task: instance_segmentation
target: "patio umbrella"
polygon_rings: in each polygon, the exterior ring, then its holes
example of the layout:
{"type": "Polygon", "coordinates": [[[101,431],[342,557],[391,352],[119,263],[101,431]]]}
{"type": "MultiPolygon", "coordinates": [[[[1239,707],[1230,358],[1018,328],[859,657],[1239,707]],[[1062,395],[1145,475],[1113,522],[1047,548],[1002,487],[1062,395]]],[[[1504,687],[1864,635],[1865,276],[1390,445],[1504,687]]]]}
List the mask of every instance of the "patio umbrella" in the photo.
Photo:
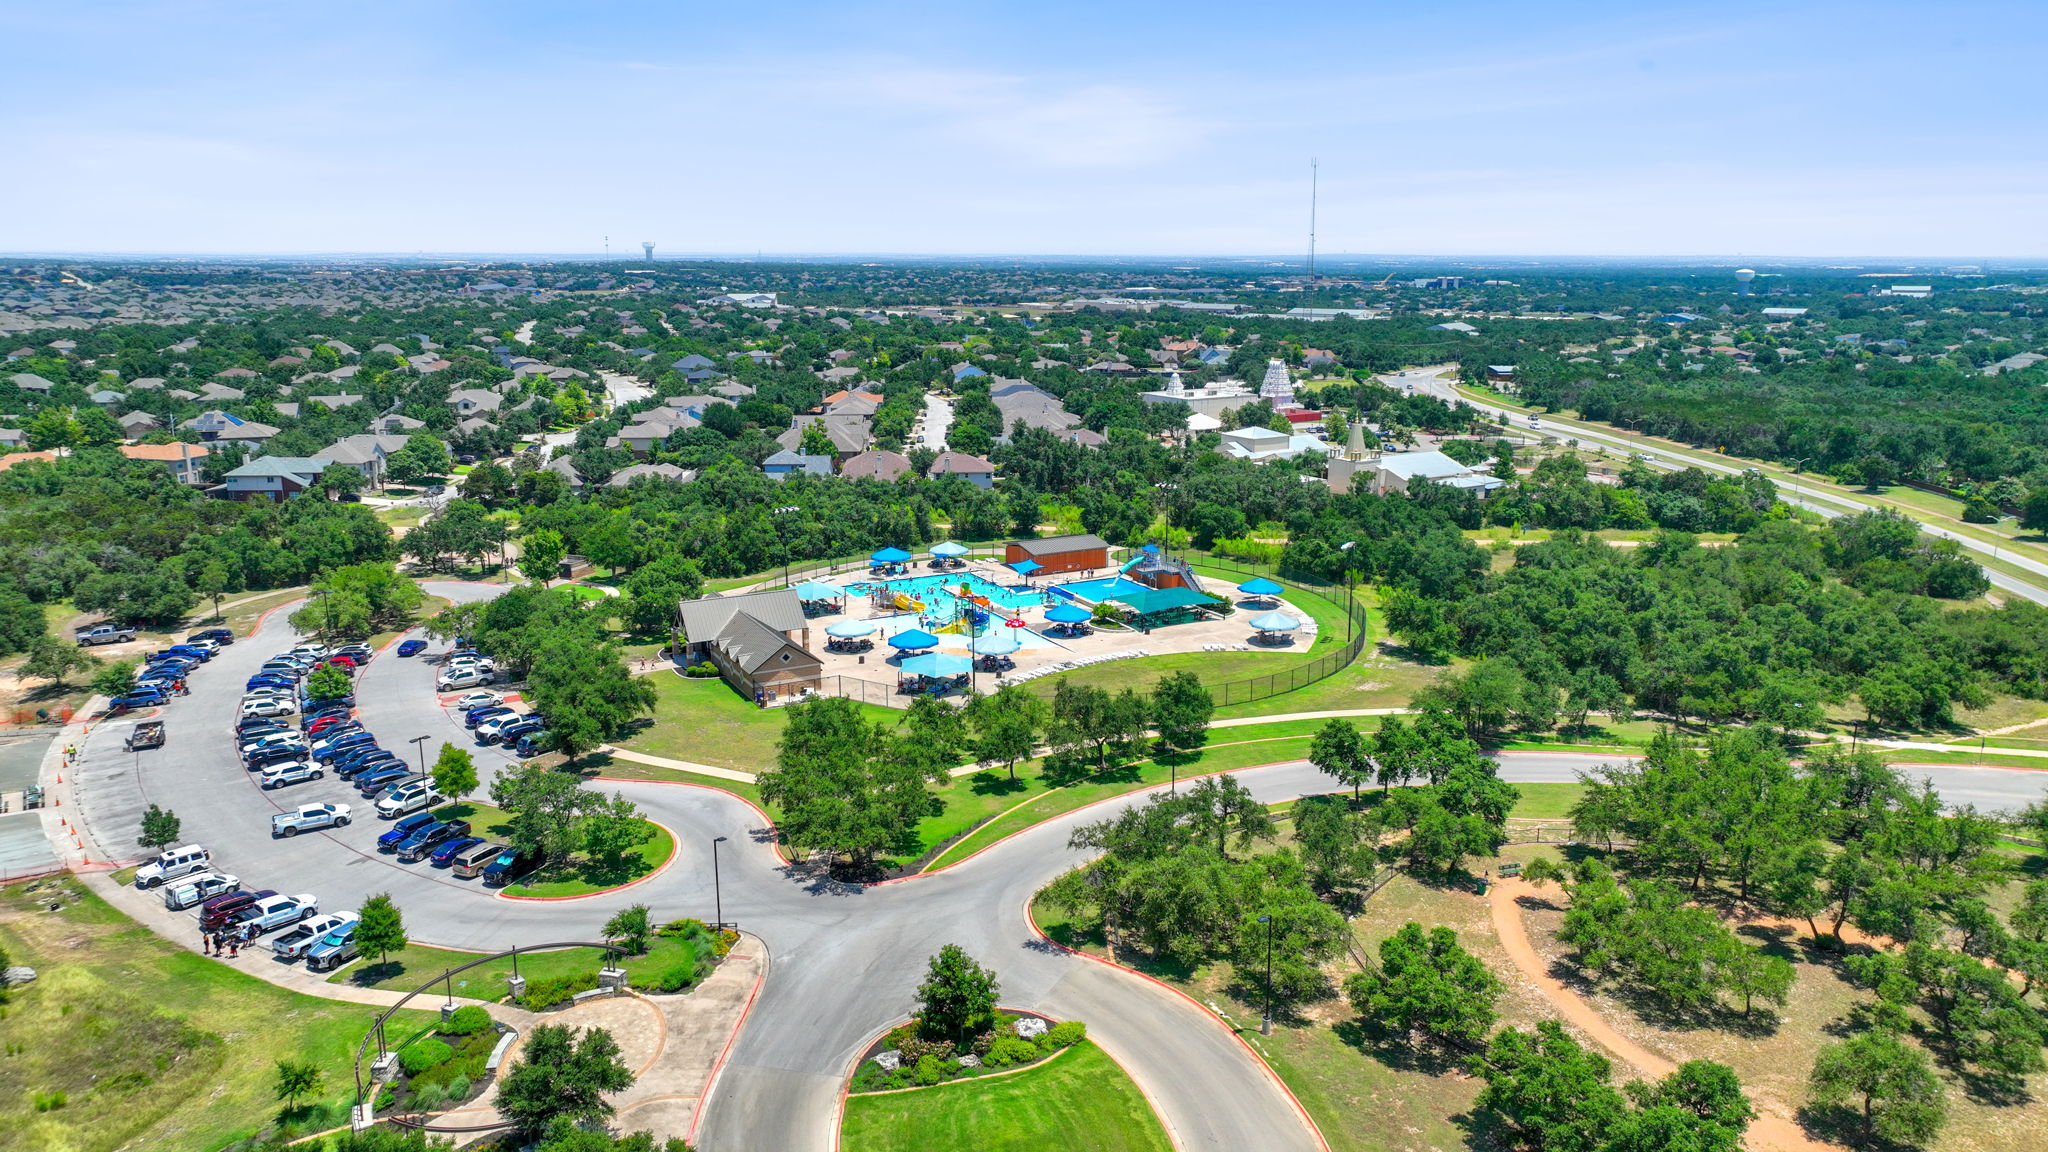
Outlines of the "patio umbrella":
{"type": "Polygon", "coordinates": [[[824,629],[828,635],[839,638],[854,638],[869,635],[877,629],[873,621],[865,619],[848,619],[833,623],[824,629]]]}
{"type": "Polygon", "coordinates": [[[964,555],[969,551],[967,547],[955,542],[948,541],[937,545],[931,548],[929,553],[934,556],[948,558],[964,555]]]}
{"type": "Polygon", "coordinates": [[[939,643],[936,637],[921,630],[914,629],[897,634],[889,638],[888,643],[892,646],[901,650],[923,649],[936,647],[939,643]]]}
{"type": "Polygon", "coordinates": [[[801,600],[810,601],[839,600],[847,594],[843,588],[821,582],[812,581],[801,584],[794,590],[801,600]]]}
{"type": "Polygon", "coordinates": [[[1147,544],[1140,549],[1143,552],[1156,555],[1160,553],[1159,547],[1154,544],[1147,544]]]}
{"type": "Polygon", "coordinates": [[[1012,628],[1022,628],[1028,626],[1028,622],[1021,618],[1010,618],[1005,621],[1006,626],[1012,628]]]}
{"type": "Polygon", "coordinates": [[[897,563],[909,560],[912,554],[900,548],[889,547],[877,551],[871,554],[871,561],[878,563],[897,563]]]}
{"type": "Polygon", "coordinates": [[[1300,621],[1286,613],[1275,611],[1255,617],[1248,623],[1253,629],[1262,632],[1289,632],[1300,628],[1300,621]]]}
{"type": "Polygon", "coordinates": [[[951,653],[931,653],[902,660],[900,670],[907,674],[931,677],[940,677],[965,674],[972,670],[972,661],[968,657],[951,653]]]}
{"type": "Polygon", "coordinates": [[[1014,562],[1007,565],[1020,574],[1027,576],[1043,567],[1040,563],[1027,559],[1014,562]]]}
{"type": "Polygon", "coordinates": [[[1046,610],[1045,617],[1050,621],[1061,623],[1074,623],[1085,622],[1091,618],[1091,613],[1087,610],[1071,604],[1060,604],[1046,610]]]}
{"type": "Polygon", "coordinates": [[[1261,577],[1256,577],[1237,586],[1237,590],[1250,596],[1263,598],[1278,596],[1283,592],[1283,587],[1271,580],[1261,577]]]}
{"type": "Polygon", "coordinates": [[[977,654],[994,656],[1014,653],[1021,648],[1020,642],[1010,633],[992,633],[977,638],[970,643],[970,650],[977,654]]]}

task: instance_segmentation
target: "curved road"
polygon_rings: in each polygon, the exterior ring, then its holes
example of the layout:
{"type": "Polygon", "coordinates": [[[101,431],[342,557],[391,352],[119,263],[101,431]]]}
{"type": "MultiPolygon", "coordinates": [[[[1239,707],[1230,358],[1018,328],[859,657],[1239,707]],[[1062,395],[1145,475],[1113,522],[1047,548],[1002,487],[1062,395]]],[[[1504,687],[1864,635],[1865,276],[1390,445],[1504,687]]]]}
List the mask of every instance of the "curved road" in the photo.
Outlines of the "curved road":
{"type": "MultiPolygon", "coordinates": [[[[318,893],[327,909],[353,907],[370,893],[390,891],[421,942],[467,949],[500,948],[551,933],[594,931],[620,906],[645,901],[661,919],[713,912],[711,841],[720,835],[724,913],[766,942],[771,957],[761,994],[708,1099],[698,1141],[706,1149],[822,1150],[834,1147],[840,1086],[866,1042],[905,1015],[929,954],[957,942],[1000,973],[1003,1003],[1088,1022],[1090,1034],[1130,1072],[1183,1150],[1316,1149],[1320,1142],[1269,1070],[1207,1010],[1144,979],[1047,945],[1027,921],[1026,904],[1036,889],[1084,857],[1066,846],[1070,830],[1144,798],[1120,798],[1043,823],[945,872],[865,888],[837,883],[780,859],[762,815],[734,796],[690,785],[606,781],[678,835],[679,852],[666,871],[624,893],[565,903],[510,900],[424,865],[400,865],[371,846],[381,828],[352,791],[329,779],[264,794],[237,763],[228,744],[241,682],[267,657],[297,640],[281,612],[193,675],[193,694],[167,708],[168,746],[137,758],[121,750],[127,724],[107,723],[88,735],[75,781],[82,811],[101,843],[132,843],[142,806],[155,801],[177,809],[188,838],[207,844],[222,867],[264,887],[318,893]],[[320,799],[348,800],[365,819],[349,827],[281,842],[268,838],[267,817],[283,807],[320,799]]],[[[360,714],[385,746],[404,752],[411,737],[426,735],[429,761],[442,740],[467,744],[466,732],[432,692],[434,654],[401,661],[387,649],[358,676],[360,714]]],[[[1923,772],[1949,799],[1988,808],[2016,807],[2040,796],[2042,780],[2029,773],[1998,769],[1930,768],[1923,772]]],[[[1237,772],[1260,800],[1274,802],[1330,789],[1330,780],[1302,761],[1237,772]]],[[[1568,781],[1607,758],[1578,754],[1527,753],[1501,756],[1504,777],[1518,781],[1568,781]]],[[[494,595],[499,586],[429,583],[434,593],[465,601],[494,595]]],[[[511,762],[501,750],[478,748],[484,779],[511,762]]]]}
{"type": "MultiPolygon", "coordinates": [[[[1716,458],[1698,451],[1680,451],[1610,427],[1541,412],[1544,428],[1528,428],[1527,415],[1462,393],[1439,369],[1413,369],[1379,378],[1392,385],[1413,388],[1451,404],[1463,404],[1518,431],[1556,440],[1571,438],[1647,457],[1664,468],[1696,467],[1706,471],[1737,475],[1761,465],[1739,457],[1716,458]]],[[[2022,580],[1987,567],[1984,573],[1995,587],[2038,603],[2048,604],[2048,565],[2012,550],[2006,550],[1924,520],[1905,509],[1928,535],[1955,541],[1965,549],[2007,563],[2042,578],[2039,583],[2022,580]]],[[[1780,499],[1828,518],[1858,514],[1879,507],[1815,486],[1798,484],[1797,478],[1778,475],[1774,468],[1765,471],[1778,486],[1780,499]]]]}

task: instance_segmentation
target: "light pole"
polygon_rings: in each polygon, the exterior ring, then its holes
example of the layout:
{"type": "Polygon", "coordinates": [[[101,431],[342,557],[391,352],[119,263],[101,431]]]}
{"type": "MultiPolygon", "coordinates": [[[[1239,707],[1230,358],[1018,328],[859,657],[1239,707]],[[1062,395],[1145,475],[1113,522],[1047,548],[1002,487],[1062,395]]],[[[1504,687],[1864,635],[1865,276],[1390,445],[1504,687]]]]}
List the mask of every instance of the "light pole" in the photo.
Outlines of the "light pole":
{"type": "Polygon", "coordinates": [[[1803,467],[1809,458],[1800,458],[1793,461],[1794,472],[1792,482],[1795,506],[1799,503],[1800,497],[1798,482],[1798,477],[1803,467]]]}
{"type": "Polygon", "coordinates": [[[724,925],[722,913],[722,885],[719,867],[719,856],[718,845],[727,841],[728,837],[718,836],[713,839],[714,883],[714,888],[716,927],[722,930],[724,925]]]}
{"type": "Polygon", "coordinates": [[[414,744],[418,750],[420,769],[422,776],[426,775],[426,767],[424,759],[424,743],[432,738],[427,735],[421,735],[407,742],[414,744]]]}
{"type": "Polygon", "coordinates": [[[1270,915],[1262,915],[1257,918],[1259,923],[1268,924],[1265,982],[1266,1001],[1261,1026],[1261,1034],[1270,1037],[1274,1003],[1272,977],[1272,961],[1273,939],[1279,928],[1270,915]]]}
{"type": "Polygon", "coordinates": [[[1345,601],[1344,605],[1347,621],[1347,648],[1353,642],[1353,604],[1352,584],[1354,571],[1351,561],[1350,553],[1357,543],[1354,539],[1341,544],[1339,550],[1343,555],[1345,578],[1345,601]]]}

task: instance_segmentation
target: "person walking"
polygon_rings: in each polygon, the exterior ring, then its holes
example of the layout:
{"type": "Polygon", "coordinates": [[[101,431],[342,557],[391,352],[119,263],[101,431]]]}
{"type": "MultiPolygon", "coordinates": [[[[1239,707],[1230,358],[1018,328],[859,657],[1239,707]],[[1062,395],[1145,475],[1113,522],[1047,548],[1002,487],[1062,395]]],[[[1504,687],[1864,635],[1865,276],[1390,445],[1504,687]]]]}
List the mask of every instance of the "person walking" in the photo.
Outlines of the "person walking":
{"type": "Polygon", "coordinates": [[[238,958],[241,943],[239,930],[230,930],[227,937],[230,958],[238,958]]]}
{"type": "Polygon", "coordinates": [[[213,954],[213,942],[212,937],[209,933],[202,929],[202,953],[209,956],[213,954]]]}

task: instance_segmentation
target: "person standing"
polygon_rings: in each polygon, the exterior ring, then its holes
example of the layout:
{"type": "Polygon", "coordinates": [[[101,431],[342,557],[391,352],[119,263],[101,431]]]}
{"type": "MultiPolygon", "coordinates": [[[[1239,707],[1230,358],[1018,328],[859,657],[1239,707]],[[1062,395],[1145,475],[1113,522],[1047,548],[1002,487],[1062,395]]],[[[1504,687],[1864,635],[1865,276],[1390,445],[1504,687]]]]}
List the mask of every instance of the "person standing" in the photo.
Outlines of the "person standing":
{"type": "Polygon", "coordinates": [[[202,953],[209,956],[213,954],[213,942],[211,934],[202,929],[202,953]]]}

